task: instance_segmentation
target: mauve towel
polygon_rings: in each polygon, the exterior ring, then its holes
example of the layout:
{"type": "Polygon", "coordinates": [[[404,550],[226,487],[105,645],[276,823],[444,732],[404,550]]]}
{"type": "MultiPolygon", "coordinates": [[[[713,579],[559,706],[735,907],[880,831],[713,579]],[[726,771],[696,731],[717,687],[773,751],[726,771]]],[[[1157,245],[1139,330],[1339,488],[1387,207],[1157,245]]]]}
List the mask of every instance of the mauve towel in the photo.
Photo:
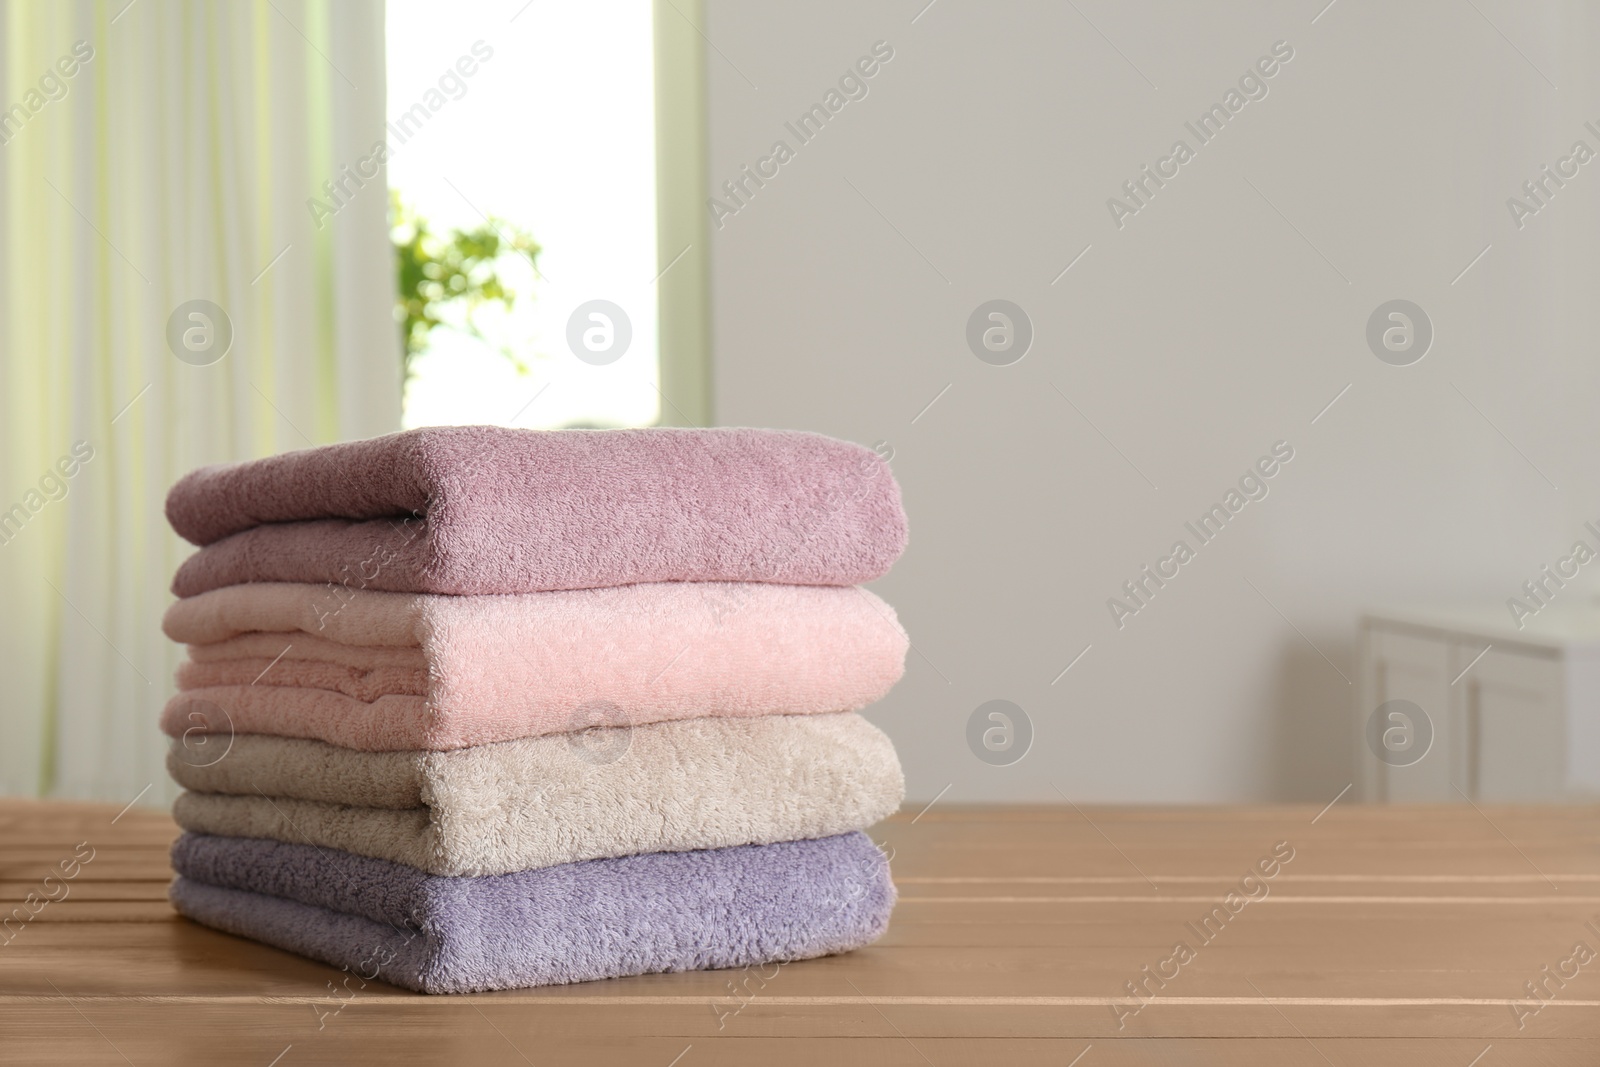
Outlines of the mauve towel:
{"type": "Polygon", "coordinates": [[[891,814],[903,800],[904,778],[892,744],[883,733],[855,713],[743,718],[697,718],[630,728],[603,728],[441,752],[360,752],[313,741],[254,735],[173,743],[168,770],[188,790],[174,802],[174,819],[185,829],[213,834],[301,842],[404,863],[438,875],[488,875],[642,852],[679,851],[827,836],[866,828],[891,814]]]}
{"type": "Polygon", "coordinates": [[[590,590],[465,597],[350,590],[298,583],[262,583],[221,588],[173,603],[162,625],[169,638],[189,643],[192,658],[178,669],[179,693],[168,704],[161,725],[173,737],[200,731],[258,733],[315,739],[366,751],[442,750],[605,725],[638,724],[705,716],[741,717],[857,710],[883,697],[902,674],[908,641],[890,606],[861,588],[734,583],[654,583],[590,590]]]}
{"type": "Polygon", "coordinates": [[[816,434],[754,429],[646,429],[537,431],[489,427],[428,428],[193,471],[168,493],[167,516],[177,533],[203,548],[179,567],[172,591],[186,597],[220,586],[259,581],[335,582],[351,588],[458,594],[531,592],[663,581],[750,581],[824,585],[854,585],[883,575],[905,547],[906,523],[897,486],[884,459],[870,449],[816,434]]]}
{"type": "Polygon", "coordinates": [[[491,877],[434,877],[400,865],[341,852],[263,840],[186,834],[173,845],[172,862],[180,876],[169,892],[177,910],[195,921],[347,969],[359,983],[378,979],[428,993],[466,992],[568,983],[648,973],[749,966],[816,957],[864,946],[884,933],[895,897],[886,859],[865,834],[857,832],[823,839],[597,860],[491,877]]]}

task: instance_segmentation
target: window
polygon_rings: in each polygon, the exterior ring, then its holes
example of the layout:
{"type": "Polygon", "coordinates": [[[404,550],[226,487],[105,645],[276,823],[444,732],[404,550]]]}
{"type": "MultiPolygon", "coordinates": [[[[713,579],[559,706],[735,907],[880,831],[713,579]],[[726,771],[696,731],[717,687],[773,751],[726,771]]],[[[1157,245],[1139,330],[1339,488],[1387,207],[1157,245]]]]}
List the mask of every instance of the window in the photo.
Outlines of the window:
{"type": "Polygon", "coordinates": [[[494,267],[516,298],[510,311],[495,303],[480,304],[469,322],[459,301],[452,304],[411,363],[404,413],[405,426],[481,423],[534,427],[648,425],[662,414],[656,280],[665,261],[658,253],[653,21],[651,0],[597,0],[583,3],[390,1],[387,16],[389,183],[406,208],[422,218],[435,234],[478,229],[497,219],[502,236],[523,230],[540,246],[537,274],[524,256],[502,255],[494,267]],[[570,331],[587,356],[580,359],[568,344],[570,331]],[[625,319],[593,301],[620,307],[625,319]],[[608,360],[626,336],[626,352],[608,360]]]}

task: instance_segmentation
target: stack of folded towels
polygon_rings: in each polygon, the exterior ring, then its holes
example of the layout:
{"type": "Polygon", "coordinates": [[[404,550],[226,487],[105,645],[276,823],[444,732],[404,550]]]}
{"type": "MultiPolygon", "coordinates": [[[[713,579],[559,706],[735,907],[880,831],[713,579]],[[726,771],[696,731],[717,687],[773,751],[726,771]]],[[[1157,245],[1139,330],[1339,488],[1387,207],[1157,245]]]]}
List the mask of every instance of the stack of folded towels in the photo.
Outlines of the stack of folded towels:
{"type": "Polygon", "coordinates": [[[164,631],[189,649],[162,726],[174,739],[168,768],[181,785],[171,900],[190,919],[418,991],[461,992],[808,958],[864,946],[884,931],[895,895],[884,857],[863,831],[901,803],[904,780],[890,740],[855,712],[883,696],[902,674],[908,641],[891,608],[857,584],[883,575],[905,546],[905,519],[891,471],[874,451],[814,434],[743,429],[559,431],[461,427],[426,429],[195,471],[172,488],[166,510],[176,532],[200,547],[178,570],[164,631]]]}

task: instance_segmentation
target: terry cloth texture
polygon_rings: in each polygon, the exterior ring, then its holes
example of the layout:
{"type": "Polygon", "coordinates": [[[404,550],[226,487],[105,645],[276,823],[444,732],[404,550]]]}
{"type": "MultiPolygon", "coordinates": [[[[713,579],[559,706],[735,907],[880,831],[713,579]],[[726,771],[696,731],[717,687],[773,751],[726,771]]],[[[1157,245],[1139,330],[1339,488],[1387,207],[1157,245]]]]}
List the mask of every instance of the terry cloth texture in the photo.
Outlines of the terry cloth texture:
{"type": "Polygon", "coordinates": [[[758,429],[645,429],[540,431],[476,426],[427,428],[194,471],[180,480],[167,495],[167,516],[177,533],[202,548],[179,568],[172,589],[180,597],[247,581],[333,582],[354,588],[457,594],[532,592],[664,581],[749,581],[848,586],[880,577],[903,550],[907,531],[899,490],[885,461],[870,449],[816,434],[758,429]]]}
{"type": "Polygon", "coordinates": [[[607,725],[641,724],[705,716],[741,717],[857,710],[883,697],[902,674],[908,641],[891,608],[865,589],[749,583],[656,583],[590,590],[465,597],[350,590],[297,583],[262,583],[221,588],[173,603],[163,622],[168,637],[190,644],[191,660],[178,668],[179,694],[168,703],[162,727],[174,737],[201,731],[269,734],[315,739],[367,751],[446,749],[607,725]]]}
{"type": "Polygon", "coordinates": [[[177,911],[199,922],[350,970],[356,982],[380,980],[428,993],[466,992],[576,982],[638,974],[766,964],[845,952],[876,940],[886,927],[895,896],[886,859],[865,835],[859,832],[819,839],[597,860],[491,877],[433,877],[404,866],[332,850],[262,840],[185,834],[175,843],[171,859],[180,876],[169,892],[177,911]]]}
{"type": "Polygon", "coordinates": [[[889,738],[857,714],[740,718],[699,718],[632,728],[604,728],[442,752],[364,753],[312,741],[252,735],[233,736],[230,749],[175,743],[168,770],[188,790],[175,801],[174,818],[185,829],[204,833],[308,843],[401,863],[441,875],[487,875],[641,852],[680,851],[828,836],[866,828],[892,813],[903,799],[903,775],[889,738]]]}

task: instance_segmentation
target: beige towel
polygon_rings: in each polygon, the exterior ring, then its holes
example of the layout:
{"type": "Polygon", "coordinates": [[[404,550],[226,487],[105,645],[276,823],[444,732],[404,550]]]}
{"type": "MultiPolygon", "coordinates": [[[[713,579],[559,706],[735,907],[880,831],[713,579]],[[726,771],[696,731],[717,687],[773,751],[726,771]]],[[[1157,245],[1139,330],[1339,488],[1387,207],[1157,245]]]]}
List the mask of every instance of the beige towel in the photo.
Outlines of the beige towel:
{"type": "Polygon", "coordinates": [[[308,740],[257,735],[237,735],[225,756],[203,767],[178,743],[168,761],[172,776],[188,789],[173,805],[178,825],[197,832],[315,844],[407,864],[439,875],[491,875],[581,860],[646,852],[691,850],[827,836],[865,828],[894,812],[904,796],[903,775],[889,738],[856,713],[839,713],[750,719],[704,718],[545,736],[444,752],[362,752],[308,740]]]}

